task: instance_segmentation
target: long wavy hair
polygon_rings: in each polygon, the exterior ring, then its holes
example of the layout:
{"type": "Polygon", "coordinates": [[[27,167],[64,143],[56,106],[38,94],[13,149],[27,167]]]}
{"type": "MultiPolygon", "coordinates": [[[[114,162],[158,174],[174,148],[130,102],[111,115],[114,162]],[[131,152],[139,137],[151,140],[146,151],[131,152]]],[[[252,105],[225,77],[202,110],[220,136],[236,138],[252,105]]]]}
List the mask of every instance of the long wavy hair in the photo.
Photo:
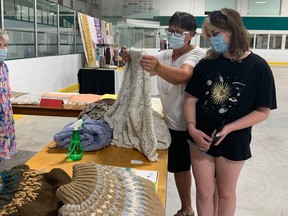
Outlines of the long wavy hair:
{"type": "MultiPolygon", "coordinates": [[[[241,57],[245,52],[249,50],[250,37],[248,32],[243,23],[240,14],[236,11],[232,9],[226,8],[216,11],[212,11],[204,20],[202,27],[202,33],[203,37],[208,40],[207,27],[211,25],[229,32],[231,33],[231,37],[229,45],[229,53],[234,61],[239,61],[241,57]]],[[[211,49],[209,49],[206,54],[206,58],[210,59],[214,59],[218,58],[221,54],[217,53],[211,49]]]]}

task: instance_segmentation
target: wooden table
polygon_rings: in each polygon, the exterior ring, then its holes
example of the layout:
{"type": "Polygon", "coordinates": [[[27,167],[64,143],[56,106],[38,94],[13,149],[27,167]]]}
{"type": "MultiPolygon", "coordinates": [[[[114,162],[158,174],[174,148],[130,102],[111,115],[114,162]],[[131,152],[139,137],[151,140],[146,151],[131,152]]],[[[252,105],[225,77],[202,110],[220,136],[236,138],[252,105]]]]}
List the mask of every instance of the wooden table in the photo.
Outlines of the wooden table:
{"type": "Polygon", "coordinates": [[[46,107],[38,105],[31,105],[17,104],[13,104],[12,106],[13,110],[13,114],[33,115],[53,116],[70,117],[78,117],[80,113],[84,108],[86,106],[82,105],[69,105],[63,104],[62,107],[46,107]]]}
{"type": "Polygon", "coordinates": [[[74,162],[67,161],[66,154],[67,156],[67,150],[60,150],[55,148],[49,149],[51,148],[46,147],[39,152],[29,160],[26,163],[30,168],[49,171],[54,168],[61,168],[71,176],[72,176],[72,165],[79,163],[85,163],[89,161],[93,161],[96,163],[106,165],[135,168],[141,170],[154,170],[159,172],[159,177],[157,193],[159,196],[163,204],[164,209],[166,205],[167,170],[168,150],[159,150],[156,152],[160,155],[158,156],[159,162],[151,162],[141,153],[135,149],[121,148],[113,145],[109,145],[108,147],[101,150],[96,151],[92,152],[85,152],[82,160],[74,162]],[[134,160],[140,160],[145,163],[138,165],[132,164],[129,162],[133,159],[134,160]]]}

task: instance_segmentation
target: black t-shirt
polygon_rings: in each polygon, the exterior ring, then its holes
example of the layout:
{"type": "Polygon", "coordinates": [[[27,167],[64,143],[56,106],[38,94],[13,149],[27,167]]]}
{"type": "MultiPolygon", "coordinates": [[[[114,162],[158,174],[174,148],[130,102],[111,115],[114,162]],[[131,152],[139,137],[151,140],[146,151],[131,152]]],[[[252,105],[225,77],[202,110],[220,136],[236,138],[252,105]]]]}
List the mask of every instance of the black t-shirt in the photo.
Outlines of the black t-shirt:
{"type": "MultiPolygon", "coordinates": [[[[276,95],[274,79],[271,69],[265,60],[256,54],[252,53],[240,62],[234,62],[222,56],[215,60],[202,59],[196,66],[194,70],[193,75],[186,88],[186,92],[198,98],[196,106],[196,116],[197,128],[209,135],[211,135],[213,131],[219,127],[224,118],[227,123],[232,122],[246,115],[254,110],[258,107],[268,107],[271,109],[276,109],[276,95]]],[[[217,146],[212,146],[207,153],[215,157],[222,156],[231,160],[245,160],[251,157],[250,145],[251,139],[251,126],[242,130],[234,131],[227,135],[223,141],[217,146]]]]}

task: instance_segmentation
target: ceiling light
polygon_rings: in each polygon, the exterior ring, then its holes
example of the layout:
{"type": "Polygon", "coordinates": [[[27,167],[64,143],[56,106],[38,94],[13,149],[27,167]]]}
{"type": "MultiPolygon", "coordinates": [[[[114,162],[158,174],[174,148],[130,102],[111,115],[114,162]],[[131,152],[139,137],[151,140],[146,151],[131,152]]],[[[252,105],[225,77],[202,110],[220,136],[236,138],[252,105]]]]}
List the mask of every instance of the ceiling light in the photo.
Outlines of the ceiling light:
{"type": "Polygon", "coordinates": [[[265,4],[267,2],[263,1],[259,1],[254,3],[258,4],[265,4]]]}

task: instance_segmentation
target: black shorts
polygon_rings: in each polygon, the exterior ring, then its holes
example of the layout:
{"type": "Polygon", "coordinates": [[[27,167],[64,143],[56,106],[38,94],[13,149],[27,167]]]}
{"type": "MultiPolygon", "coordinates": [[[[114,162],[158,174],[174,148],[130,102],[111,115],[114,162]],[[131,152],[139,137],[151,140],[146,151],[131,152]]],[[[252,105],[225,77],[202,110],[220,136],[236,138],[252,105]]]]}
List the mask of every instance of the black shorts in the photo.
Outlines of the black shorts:
{"type": "Polygon", "coordinates": [[[172,173],[185,171],[189,171],[191,167],[191,163],[189,145],[187,142],[187,132],[185,131],[177,131],[169,129],[171,136],[171,143],[169,148],[168,149],[168,171],[172,173]]]}

